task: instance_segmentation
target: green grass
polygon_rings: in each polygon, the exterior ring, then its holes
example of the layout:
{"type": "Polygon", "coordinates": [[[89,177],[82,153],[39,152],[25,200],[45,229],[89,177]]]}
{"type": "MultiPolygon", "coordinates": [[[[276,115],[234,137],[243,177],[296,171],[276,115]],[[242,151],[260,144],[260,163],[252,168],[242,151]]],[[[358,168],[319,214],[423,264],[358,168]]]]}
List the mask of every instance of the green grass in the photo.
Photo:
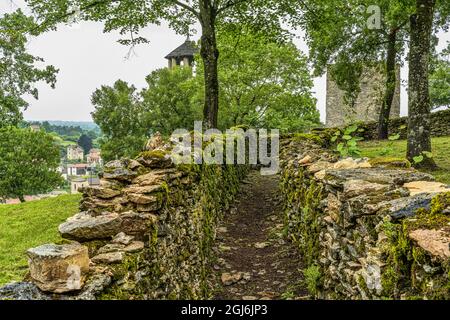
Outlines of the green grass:
{"type": "Polygon", "coordinates": [[[61,195],[61,196],[14,205],[0,205],[0,286],[12,281],[21,281],[27,270],[27,258],[25,253],[27,249],[46,243],[53,243],[61,241],[57,228],[59,224],[63,222],[69,217],[77,213],[81,195],[61,195]]]}
{"type": "MultiPolygon", "coordinates": [[[[432,139],[433,157],[440,169],[433,171],[426,171],[436,177],[436,180],[445,183],[450,184],[450,137],[437,137],[432,139]]],[[[387,141],[365,141],[360,143],[359,146],[362,151],[362,156],[372,158],[383,156],[390,157],[399,157],[404,158],[406,154],[406,140],[398,140],[393,142],[387,141]],[[385,148],[388,152],[384,154],[380,154],[385,148]]]]}

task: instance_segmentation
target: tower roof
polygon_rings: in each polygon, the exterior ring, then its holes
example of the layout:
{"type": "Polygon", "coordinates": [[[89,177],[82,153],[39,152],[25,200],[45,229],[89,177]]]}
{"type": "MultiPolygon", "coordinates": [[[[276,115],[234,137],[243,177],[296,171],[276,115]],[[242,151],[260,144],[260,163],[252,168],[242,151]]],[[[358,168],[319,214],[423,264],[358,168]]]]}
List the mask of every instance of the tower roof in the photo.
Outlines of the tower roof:
{"type": "Polygon", "coordinates": [[[195,42],[188,39],[184,42],[184,43],[168,54],[165,58],[168,59],[181,57],[192,56],[197,52],[197,50],[195,46],[195,42]]]}

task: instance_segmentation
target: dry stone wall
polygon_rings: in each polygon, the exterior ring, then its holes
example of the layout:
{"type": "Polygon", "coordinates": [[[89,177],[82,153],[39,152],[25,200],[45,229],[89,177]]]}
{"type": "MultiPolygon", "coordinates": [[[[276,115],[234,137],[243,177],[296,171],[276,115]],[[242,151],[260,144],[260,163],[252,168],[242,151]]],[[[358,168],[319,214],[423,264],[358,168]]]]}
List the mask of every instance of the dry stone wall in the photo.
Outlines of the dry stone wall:
{"type": "Polygon", "coordinates": [[[329,138],[325,132],[317,135],[299,135],[288,137],[282,141],[281,164],[282,168],[281,193],[284,197],[286,225],[290,239],[297,244],[307,266],[304,271],[306,284],[315,297],[329,299],[450,299],[450,188],[435,181],[432,176],[412,169],[406,160],[390,162],[364,159],[341,159],[326,146],[329,138]]]}
{"type": "MultiPolygon", "coordinates": [[[[434,112],[430,114],[430,121],[431,125],[430,134],[435,137],[444,136],[450,136],[450,109],[434,112]]],[[[390,118],[389,123],[388,129],[390,134],[400,134],[400,139],[406,139],[407,130],[402,128],[406,128],[408,124],[408,117],[402,117],[398,118],[390,118]]],[[[364,129],[364,132],[360,135],[366,140],[373,140],[377,139],[378,133],[377,128],[379,124],[375,121],[370,122],[358,123],[360,128],[364,129]]]]}
{"type": "Polygon", "coordinates": [[[26,282],[12,284],[0,289],[0,299],[194,299],[207,298],[211,288],[209,267],[212,259],[212,244],[215,238],[216,224],[238,190],[240,180],[246,175],[247,165],[174,165],[169,156],[169,146],[156,147],[150,143],[151,151],[144,152],[136,159],[124,159],[110,162],[106,165],[100,186],[85,188],[80,206],[82,211],[59,226],[59,232],[64,240],[57,244],[47,244],[28,250],[30,271],[26,282]]]}

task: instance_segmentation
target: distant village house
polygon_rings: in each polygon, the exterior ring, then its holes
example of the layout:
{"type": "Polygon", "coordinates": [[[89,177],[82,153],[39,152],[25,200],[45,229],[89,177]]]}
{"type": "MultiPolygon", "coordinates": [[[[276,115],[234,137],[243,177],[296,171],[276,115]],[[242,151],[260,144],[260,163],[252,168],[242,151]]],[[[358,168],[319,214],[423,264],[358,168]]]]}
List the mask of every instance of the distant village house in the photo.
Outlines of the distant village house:
{"type": "Polygon", "coordinates": [[[98,149],[91,149],[88,155],[87,156],[87,162],[90,166],[101,165],[102,165],[101,151],[98,149]]]}
{"type": "Polygon", "coordinates": [[[76,164],[68,164],[67,167],[67,175],[70,176],[81,176],[86,175],[89,167],[89,165],[84,163],[80,163],[76,164]]]}
{"type": "Polygon", "coordinates": [[[76,145],[71,145],[67,147],[67,160],[71,161],[74,160],[81,160],[81,162],[84,158],[84,154],[83,150],[80,146],[76,145]]]}
{"type": "Polygon", "coordinates": [[[81,189],[90,186],[98,186],[100,185],[100,181],[99,178],[75,178],[71,180],[71,192],[72,194],[77,193],[79,193],[81,189]]]}

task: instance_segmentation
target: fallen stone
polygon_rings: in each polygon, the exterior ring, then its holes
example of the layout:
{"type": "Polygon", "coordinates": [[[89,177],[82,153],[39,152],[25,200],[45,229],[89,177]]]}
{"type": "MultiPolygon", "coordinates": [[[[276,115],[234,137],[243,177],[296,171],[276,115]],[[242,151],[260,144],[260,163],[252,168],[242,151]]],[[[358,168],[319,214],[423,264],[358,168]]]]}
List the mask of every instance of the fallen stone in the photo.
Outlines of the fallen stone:
{"type": "Polygon", "coordinates": [[[450,190],[449,186],[439,182],[423,181],[415,181],[413,182],[405,183],[403,186],[409,190],[411,195],[411,196],[416,195],[422,193],[435,193],[446,192],[450,191],[450,190]]]}
{"type": "Polygon", "coordinates": [[[29,258],[29,265],[30,275],[33,281],[42,291],[56,293],[62,293],[80,290],[85,282],[86,275],[89,270],[89,263],[88,248],[77,243],[63,245],[47,244],[27,250],[27,254],[29,258]]]}
{"type": "Polygon", "coordinates": [[[74,217],[69,219],[64,223],[59,226],[59,231],[62,237],[68,239],[80,241],[84,241],[98,239],[104,239],[112,237],[121,231],[122,218],[116,213],[107,213],[94,217],[82,213],[74,217]]]}
{"type": "Polygon", "coordinates": [[[238,282],[242,279],[243,275],[243,273],[242,272],[239,272],[235,273],[222,273],[221,278],[222,283],[226,286],[228,286],[234,284],[238,282]]]}
{"type": "Polygon", "coordinates": [[[445,261],[445,260],[450,258],[450,233],[439,230],[418,229],[409,233],[409,237],[414,241],[422,248],[433,256],[439,257],[445,261]]]}
{"type": "Polygon", "coordinates": [[[93,257],[92,260],[94,263],[111,264],[115,263],[119,263],[123,260],[124,256],[123,252],[108,252],[110,253],[105,253],[99,254],[93,257]]]}
{"type": "Polygon", "coordinates": [[[259,243],[255,243],[254,247],[260,249],[266,248],[266,247],[270,246],[270,244],[266,242],[261,242],[259,243]]]}

